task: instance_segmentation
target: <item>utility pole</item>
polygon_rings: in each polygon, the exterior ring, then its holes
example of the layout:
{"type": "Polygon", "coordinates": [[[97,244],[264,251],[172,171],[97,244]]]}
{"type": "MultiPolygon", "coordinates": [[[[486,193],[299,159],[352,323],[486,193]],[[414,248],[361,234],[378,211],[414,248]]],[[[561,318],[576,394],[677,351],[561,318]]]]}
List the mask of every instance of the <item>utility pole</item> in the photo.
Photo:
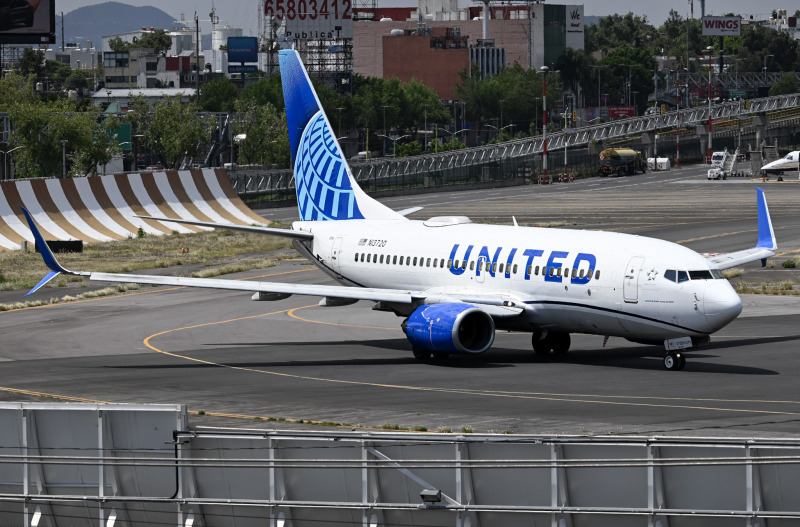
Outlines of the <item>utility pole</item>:
{"type": "Polygon", "coordinates": [[[711,163],[712,153],[712,88],[711,75],[712,61],[713,47],[709,46],[706,49],[709,57],[708,72],[708,113],[709,111],[708,120],[708,158],[707,163],[711,163]]]}
{"type": "Polygon", "coordinates": [[[195,47],[196,55],[195,59],[196,67],[196,100],[199,106],[200,100],[200,78],[199,55],[200,38],[199,23],[199,19],[196,11],[195,13],[195,20],[196,30],[195,47]]]}
{"type": "Polygon", "coordinates": [[[543,168],[542,179],[547,177],[547,119],[546,94],[546,76],[549,68],[546,66],[541,66],[539,71],[542,73],[543,77],[543,168]]]}

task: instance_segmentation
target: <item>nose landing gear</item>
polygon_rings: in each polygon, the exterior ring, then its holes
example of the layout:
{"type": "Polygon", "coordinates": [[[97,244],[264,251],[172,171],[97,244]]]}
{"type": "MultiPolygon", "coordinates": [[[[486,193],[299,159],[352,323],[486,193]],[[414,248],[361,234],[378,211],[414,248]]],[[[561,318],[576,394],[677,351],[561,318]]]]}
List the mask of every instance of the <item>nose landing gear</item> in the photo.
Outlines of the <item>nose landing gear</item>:
{"type": "Polygon", "coordinates": [[[664,366],[666,370],[681,370],[685,367],[686,361],[685,357],[681,353],[675,352],[668,352],[664,358],[664,366]]]}

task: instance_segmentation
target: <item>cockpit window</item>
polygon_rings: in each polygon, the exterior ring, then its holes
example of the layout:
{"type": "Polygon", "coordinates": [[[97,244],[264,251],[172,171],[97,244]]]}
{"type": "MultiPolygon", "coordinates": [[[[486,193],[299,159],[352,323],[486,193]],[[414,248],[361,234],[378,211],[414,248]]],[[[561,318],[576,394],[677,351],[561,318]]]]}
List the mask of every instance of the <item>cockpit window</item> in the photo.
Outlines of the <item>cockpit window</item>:
{"type": "Polygon", "coordinates": [[[706,270],[686,271],[669,269],[664,271],[664,278],[671,281],[681,283],[690,280],[701,280],[722,279],[724,277],[721,271],[717,269],[706,270]]]}
{"type": "Polygon", "coordinates": [[[678,272],[677,270],[678,279],[678,283],[681,283],[689,280],[689,276],[687,272],[679,270],[678,272]]]}
{"type": "Polygon", "coordinates": [[[693,280],[710,280],[714,278],[709,270],[698,270],[696,271],[689,271],[690,278],[693,280]]]}
{"type": "Polygon", "coordinates": [[[713,269],[710,271],[714,279],[722,279],[725,277],[724,276],[721,270],[715,269],[713,269]]]}
{"type": "Polygon", "coordinates": [[[676,282],[677,278],[677,275],[676,270],[666,270],[664,273],[664,278],[671,281],[676,282]]]}

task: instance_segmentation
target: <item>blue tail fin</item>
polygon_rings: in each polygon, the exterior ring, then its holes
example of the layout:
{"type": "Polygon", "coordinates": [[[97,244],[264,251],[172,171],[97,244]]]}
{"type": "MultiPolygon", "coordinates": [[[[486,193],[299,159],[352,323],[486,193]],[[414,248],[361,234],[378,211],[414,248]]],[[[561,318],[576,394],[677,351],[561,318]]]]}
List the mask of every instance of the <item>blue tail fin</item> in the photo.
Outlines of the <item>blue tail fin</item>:
{"type": "Polygon", "coordinates": [[[372,199],[363,192],[355,181],[329,122],[297,52],[293,50],[281,50],[279,54],[280,68],[286,109],[292,161],[300,218],[304,220],[387,219],[402,219],[403,217],[372,199]]]}

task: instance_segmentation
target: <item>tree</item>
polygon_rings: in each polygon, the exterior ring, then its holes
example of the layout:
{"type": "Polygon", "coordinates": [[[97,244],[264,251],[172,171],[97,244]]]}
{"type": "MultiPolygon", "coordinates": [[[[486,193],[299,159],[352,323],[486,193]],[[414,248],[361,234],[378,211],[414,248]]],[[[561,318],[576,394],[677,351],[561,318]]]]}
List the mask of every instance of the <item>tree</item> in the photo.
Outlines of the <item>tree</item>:
{"type": "Polygon", "coordinates": [[[109,40],[108,44],[110,49],[115,53],[128,51],[130,44],[129,42],[123,40],[119,37],[114,37],[109,40]]]}
{"type": "Polygon", "coordinates": [[[172,40],[165,30],[161,29],[154,30],[155,31],[144,34],[137,42],[129,47],[146,48],[152,48],[157,55],[166,55],[166,53],[172,46],[172,40]]]}
{"type": "Polygon", "coordinates": [[[186,158],[193,158],[199,151],[200,145],[208,140],[215,122],[212,116],[198,114],[199,108],[195,102],[182,103],[179,96],[154,104],[149,112],[150,120],[138,122],[138,129],[142,134],[144,143],[162,162],[167,168],[178,168],[181,162],[186,158]]]}
{"type": "Polygon", "coordinates": [[[18,62],[15,71],[21,75],[25,76],[32,75],[36,77],[42,77],[45,69],[45,56],[43,51],[30,48],[25,48],[22,56],[18,62]]]}
{"type": "Polygon", "coordinates": [[[270,104],[278,110],[283,112],[284,106],[284,102],[281,81],[279,76],[268,78],[263,78],[254,83],[246,85],[239,97],[244,100],[250,99],[260,105],[270,104]]]}
{"type": "MultiPolygon", "coordinates": [[[[67,140],[68,173],[93,174],[98,163],[107,163],[113,153],[112,142],[100,117],[100,109],[92,106],[87,112],[77,112],[67,100],[47,101],[28,101],[16,102],[9,108],[9,115],[14,125],[10,142],[13,147],[26,146],[17,153],[17,166],[23,177],[49,177],[60,175],[62,171],[62,140],[67,140]]],[[[108,125],[114,129],[118,128],[119,124],[111,121],[108,125]]]]}
{"type": "Polygon", "coordinates": [[[245,138],[239,145],[238,162],[244,164],[277,164],[283,167],[288,167],[290,162],[290,149],[286,118],[285,112],[278,112],[272,104],[259,105],[252,99],[241,99],[236,102],[236,118],[233,123],[234,135],[245,134],[245,138]]]}
{"type": "Polygon", "coordinates": [[[769,96],[785,95],[798,93],[798,77],[792,72],[783,74],[781,80],[775,83],[770,87],[769,96]]]}
{"type": "Polygon", "coordinates": [[[227,77],[220,77],[202,85],[200,98],[202,110],[210,112],[233,112],[239,93],[238,89],[227,77]]]}

